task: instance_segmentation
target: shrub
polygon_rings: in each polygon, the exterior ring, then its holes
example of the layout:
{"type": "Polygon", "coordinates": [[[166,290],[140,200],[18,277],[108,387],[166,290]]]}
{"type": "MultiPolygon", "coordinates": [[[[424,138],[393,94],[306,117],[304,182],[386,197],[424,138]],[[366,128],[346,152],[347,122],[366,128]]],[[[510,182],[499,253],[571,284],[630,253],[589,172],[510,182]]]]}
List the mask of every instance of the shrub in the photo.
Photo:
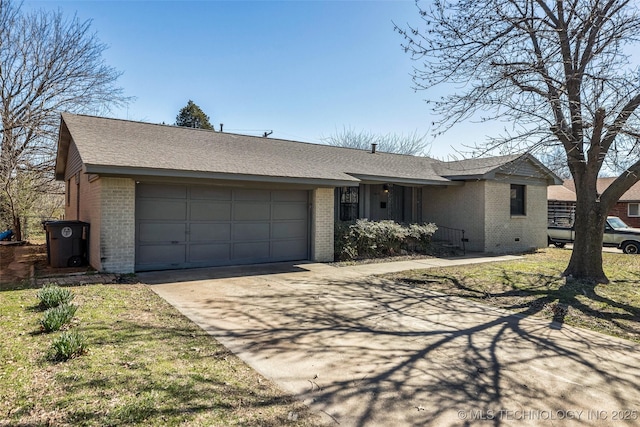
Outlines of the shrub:
{"type": "Polygon", "coordinates": [[[54,360],[65,361],[83,354],[87,351],[86,338],[82,334],[75,330],[62,332],[57,338],[53,340],[49,353],[49,357],[54,360]]]}
{"type": "Polygon", "coordinates": [[[40,306],[45,309],[49,308],[56,307],[62,304],[66,304],[70,303],[74,296],[72,292],[67,289],[64,289],[56,285],[52,284],[48,284],[43,287],[36,295],[40,302],[40,306]]]}
{"type": "Polygon", "coordinates": [[[413,252],[418,251],[424,252],[429,246],[431,237],[437,228],[434,224],[412,224],[407,227],[390,220],[385,220],[376,222],[365,219],[360,219],[353,223],[338,222],[334,229],[335,233],[334,238],[335,252],[337,260],[351,260],[357,258],[366,258],[396,255],[404,250],[413,252]]]}
{"type": "Polygon", "coordinates": [[[358,254],[355,245],[350,238],[350,227],[354,222],[347,222],[337,221],[334,226],[334,257],[338,260],[346,260],[355,259],[358,254]]]}
{"type": "Polygon", "coordinates": [[[61,304],[59,306],[47,309],[44,313],[41,323],[42,329],[46,332],[50,332],[59,330],[64,325],[70,322],[75,314],[77,306],[70,304],[61,304]]]}
{"type": "Polygon", "coordinates": [[[410,224],[408,228],[407,243],[413,251],[426,252],[430,245],[432,235],[437,231],[438,227],[433,223],[426,223],[422,224],[410,224]]]}

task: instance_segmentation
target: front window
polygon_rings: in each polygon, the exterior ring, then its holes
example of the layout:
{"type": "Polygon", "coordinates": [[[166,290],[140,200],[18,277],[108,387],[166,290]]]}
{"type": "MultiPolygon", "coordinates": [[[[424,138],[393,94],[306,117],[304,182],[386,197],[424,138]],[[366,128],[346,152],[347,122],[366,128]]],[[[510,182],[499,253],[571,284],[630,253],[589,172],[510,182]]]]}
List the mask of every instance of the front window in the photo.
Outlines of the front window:
{"type": "Polygon", "coordinates": [[[339,208],[340,221],[354,221],[358,219],[359,203],[358,193],[360,192],[358,187],[340,187],[339,208]]]}
{"type": "Polygon", "coordinates": [[[526,215],[525,204],[526,203],[525,196],[525,185],[511,184],[510,207],[511,215],[526,215]]]}
{"type": "Polygon", "coordinates": [[[629,203],[628,206],[628,216],[631,217],[640,217],[640,203],[629,203]]]}

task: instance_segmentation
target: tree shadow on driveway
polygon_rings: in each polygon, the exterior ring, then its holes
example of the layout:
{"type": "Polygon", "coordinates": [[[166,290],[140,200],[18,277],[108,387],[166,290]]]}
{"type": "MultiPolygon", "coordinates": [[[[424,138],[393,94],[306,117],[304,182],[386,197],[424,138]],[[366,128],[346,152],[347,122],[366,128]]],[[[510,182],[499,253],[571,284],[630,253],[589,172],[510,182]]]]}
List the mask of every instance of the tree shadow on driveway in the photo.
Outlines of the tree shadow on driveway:
{"type": "Polygon", "coordinates": [[[629,422],[637,424],[640,396],[637,386],[640,379],[640,359],[637,346],[627,342],[529,317],[532,313],[525,312],[519,315],[413,286],[377,278],[328,280],[308,275],[289,275],[247,279],[221,280],[154,286],[154,290],[255,368],[326,416],[327,422],[342,426],[396,425],[619,425],[612,411],[629,410],[617,416],[636,417],[629,422]]]}

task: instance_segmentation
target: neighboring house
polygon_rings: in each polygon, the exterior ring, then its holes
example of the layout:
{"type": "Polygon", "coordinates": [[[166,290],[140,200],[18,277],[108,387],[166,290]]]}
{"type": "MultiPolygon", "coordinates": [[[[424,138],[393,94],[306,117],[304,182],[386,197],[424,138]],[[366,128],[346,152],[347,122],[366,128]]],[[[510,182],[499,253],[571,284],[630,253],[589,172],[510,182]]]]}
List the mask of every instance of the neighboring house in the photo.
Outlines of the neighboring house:
{"type": "MultiPolygon", "coordinates": [[[[556,218],[567,217],[574,218],[576,199],[574,180],[567,180],[561,185],[553,185],[548,187],[548,218],[551,223],[556,218]]],[[[640,229],[640,181],[626,191],[611,210],[608,215],[620,217],[627,225],[640,229]]],[[[596,185],[598,193],[601,195],[616,178],[612,177],[609,178],[599,178],[596,185]]]]}
{"type": "Polygon", "coordinates": [[[561,181],[530,154],[446,162],[429,158],[384,153],[170,126],[69,114],[62,114],[55,172],[57,179],[66,182],[66,219],[90,222],[90,264],[98,270],[125,273],[137,271],[298,260],[333,261],[335,220],[353,220],[357,218],[390,219],[402,222],[433,222],[441,226],[466,229],[467,250],[495,253],[517,252],[546,246],[546,187],[561,181]]]}

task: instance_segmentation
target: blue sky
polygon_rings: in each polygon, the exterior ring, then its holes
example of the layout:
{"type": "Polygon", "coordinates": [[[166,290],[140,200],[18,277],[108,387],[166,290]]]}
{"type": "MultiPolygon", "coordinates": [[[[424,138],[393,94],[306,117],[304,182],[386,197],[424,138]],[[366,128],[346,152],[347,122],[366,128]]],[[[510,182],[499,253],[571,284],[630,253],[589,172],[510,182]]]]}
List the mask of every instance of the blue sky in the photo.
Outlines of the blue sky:
{"type": "MultiPolygon", "coordinates": [[[[67,15],[77,14],[81,20],[92,19],[92,29],[109,48],[104,55],[107,63],[124,73],[119,82],[127,94],[136,98],[128,107],[113,112],[113,117],[159,123],[173,124],[178,111],[191,99],[209,115],[217,130],[222,122],[225,131],[252,134],[273,131],[272,137],[315,142],[346,127],[378,133],[427,133],[431,128],[432,117],[424,99],[426,94],[412,90],[410,74],[414,63],[401,48],[402,39],[393,29],[393,21],[401,25],[420,21],[414,0],[372,1],[300,1],[26,1],[24,8],[60,9],[67,15]]],[[[484,135],[498,130],[469,123],[433,140],[430,155],[445,158],[463,145],[484,140],[484,135]]]]}

